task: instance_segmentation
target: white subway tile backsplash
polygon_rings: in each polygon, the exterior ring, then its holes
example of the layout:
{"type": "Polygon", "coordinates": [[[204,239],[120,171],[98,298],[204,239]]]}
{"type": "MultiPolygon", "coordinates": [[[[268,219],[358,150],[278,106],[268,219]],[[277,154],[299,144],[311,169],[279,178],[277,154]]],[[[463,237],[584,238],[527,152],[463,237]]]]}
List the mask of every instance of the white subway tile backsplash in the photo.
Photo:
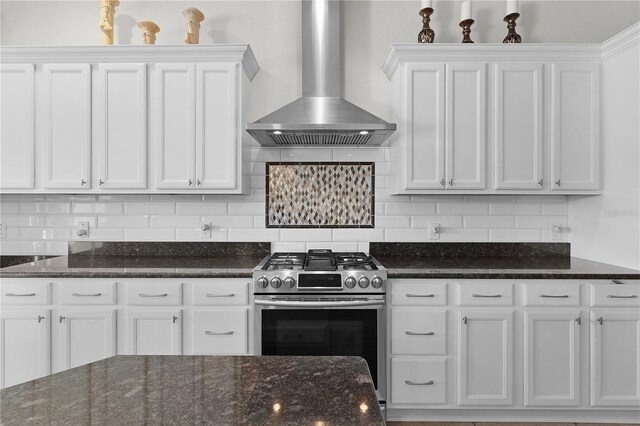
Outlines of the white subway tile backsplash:
{"type": "MultiPolygon", "coordinates": [[[[379,148],[337,148],[333,150],[333,161],[344,162],[367,162],[371,161],[376,162],[380,162],[385,161],[384,149],[379,148]]],[[[376,171],[376,175],[380,173],[376,171]]],[[[283,156],[283,161],[285,161],[283,156]]]]}
{"type": "MultiPolygon", "coordinates": [[[[250,228],[254,227],[254,216],[203,216],[202,221],[206,223],[212,223],[214,227],[225,228],[250,228]]],[[[264,227],[264,216],[260,216],[262,219],[263,229],[264,227]]]]}
{"type": "Polygon", "coordinates": [[[418,231],[415,229],[385,229],[385,234],[384,241],[389,242],[419,242],[427,240],[427,231],[418,231]]]}
{"type": "Polygon", "coordinates": [[[340,229],[333,229],[333,241],[384,241],[384,229],[358,228],[342,228],[340,229]]]}
{"type": "Polygon", "coordinates": [[[568,203],[542,203],[542,214],[547,216],[551,216],[553,215],[557,216],[561,215],[565,216],[568,215],[568,203]]]}
{"type": "Polygon", "coordinates": [[[179,201],[183,202],[186,201],[195,202],[199,202],[203,201],[203,195],[191,194],[153,194],[149,197],[151,202],[169,202],[174,203],[179,201]]]}
{"type": "Polygon", "coordinates": [[[480,215],[487,215],[489,212],[489,207],[488,203],[479,202],[467,203],[437,203],[437,214],[444,216],[455,216],[480,215]]]}
{"type": "Polygon", "coordinates": [[[541,215],[541,205],[538,203],[490,203],[490,215],[541,215]]]}
{"type": "Polygon", "coordinates": [[[436,203],[424,202],[385,202],[385,215],[436,215],[436,203]]]}
{"type": "Polygon", "coordinates": [[[202,231],[199,229],[176,229],[176,241],[198,241],[202,242],[213,241],[227,241],[228,237],[228,231],[225,229],[213,229],[211,232],[209,237],[205,238],[202,237],[202,231]]]}
{"type": "Polygon", "coordinates": [[[427,229],[430,223],[439,223],[441,228],[463,228],[463,216],[411,216],[411,228],[418,228],[427,229]]]}
{"type": "Polygon", "coordinates": [[[133,215],[147,214],[160,215],[166,214],[167,215],[171,215],[175,214],[175,209],[176,207],[175,202],[133,202],[129,203],[125,203],[124,214],[133,215]]]}
{"type": "Polygon", "coordinates": [[[0,194],[0,203],[25,201],[32,202],[46,201],[46,196],[38,194],[0,194]]]}
{"type": "Polygon", "coordinates": [[[545,229],[549,229],[552,224],[559,223],[566,227],[567,221],[567,216],[520,216],[516,218],[516,228],[530,228],[545,229]]]}
{"type": "Polygon", "coordinates": [[[358,242],[327,242],[321,241],[317,242],[315,241],[313,242],[307,242],[304,251],[314,249],[329,249],[335,252],[349,252],[358,251],[358,242]]]}
{"type": "Polygon", "coordinates": [[[515,202],[515,196],[511,195],[464,195],[462,200],[466,203],[511,203],[515,202]]]}
{"type": "Polygon", "coordinates": [[[515,216],[465,216],[464,219],[464,228],[494,229],[511,228],[515,228],[515,216]]]}
{"type": "MultiPolygon", "coordinates": [[[[47,216],[25,215],[1,215],[0,221],[6,223],[6,227],[25,227],[38,226],[40,227],[45,226],[47,216]]],[[[56,218],[60,218],[65,219],[65,216],[55,216],[56,218]]]]}
{"type": "Polygon", "coordinates": [[[303,242],[312,241],[332,241],[332,229],[319,229],[297,228],[282,228],[280,231],[280,238],[285,241],[305,241],[303,242]]]}
{"type": "Polygon", "coordinates": [[[463,203],[463,195],[411,195],[411,202],[418,202],[451,203],[463,203]]]}
{"type": "Polygon", "coordinates": [[[149,215],[134,215],[120,216],[114,215],[112,216],[98,216],[98,227],[113,228],[140,228],[149,226],[149,215]]]}
{"type": "Polygon", "coordinates": [[[124,229],[118,228],[95,228],[90,228],[89,237],[90,240],[99,241],[120,241],[125,240],[124,233],[124,229]]]}
{"type": "Polygon", "coordinates": [[[241,203],[231,202],[228,204],[229,210],[229,215],[252,215],[265,214],[265,204],[258,202],[249,202],[241,203]]]}
{"type": "Polygon", "coordinates": [[[24,214],[69,214],[71,211],[71,204],[68,202],[39,202],[35,203],[27,202],[21,202],[18,209],[19,213],[24,214]]]}
{"type": "MultiPolygon", "coordinates": [[[[9,240],[19,240],[21,239],[20,232],[20,228],[15,227],[11,227],[7,225],[7,227],[5,231],[5,238],[9,240]]],[[[2,248],[3,244],[0,244],[0,249],[2,248]]],[[[0,252],[2,251],[1,249],[0,252]]]]}
{"type": "Polygon", "coordinates": [[[280,160],[278,161],[289,162],[327,162],[332,161],[332,152],[330,149],[309,147],[310,148],[285,148],[281,149],[280,160]]]}
{"type": "Polygon", "coordinates": [[[66,228],[20,228],[20,239],[25,240],[55,240],[68,241],[70,238],[70,230],[66,228]]]}
{"type": "Polygon", "coordinates": [[[516,202],[521,203],[535,202],[538,203],[567,203],[567,195],[520,195],[516,197],[516,202]]]}
{"type": "MultiPolygon", "coordinates": [[[[18,202],[10,201],[4,201],[4,197],[3,200],[0,204],[0,216],[10,215],[14,215],[18,214],[19,210],[19,206],[18,202]]],[[[34,210],[33,213],[37,213],[34,210]]],[[[23,212],[21,213],[25,213],[27,212],[23,212]]]]}
{"type": "Polygon", "coordinates": [[[176,205],[176,210],[177,214],[182,215],[227,215],[227,203],[221,202],[203,202],[199,203],[189,202],[177,202],[176,205]]]}
{"type": "Polygon", "coordinates": [[[256,241],[258,242],[263,241],[267,242],[280,240],[279,229],[229,229],[229,241],[256,241]]]}
{"type": "Polygon", "coordinates": [[[133,228],[131,229],[125,229],[124,231],[125,239],[131,241],[170,241],[175,240],[176,229],[145,228],[133,228]]]}
{"type": "MultiPolygon", "coordinates": [[[[277,162],[281,161],[281,152],[286,149],[270,149],[254,148],[249,149],[249,158],[250,162],[277,162]]],[[[283,161],[287,160],[282,160],[283,161]]]]}
{"type": "Polygon", "coordinates": [[[485,242],[489,241],[489,230],[475,229],[448,229],[444,228],[446,229],[441,229],[440,241],[455,242],[485,242]]]}
{"type": "Polygon", "coordinates": [[[155,228],[190,228],[200,230],[201,224],[208,221],[203,221],[202,216],[188,215],[150,215],[150,227],[155,228]]]}
{"type": "Polygon", "coordinates": [[[74,214],[111,214],[118,215],[123,213],[123,202],[93,203],[84,203],[74,202],[72,210],[74,214]]]}
{"type": "Polygon", "coordinates": [[[306,242],[283,242],[277,241],[271,243],[271,249],[272,253],[279,252],[302,252],[306,251],[306,242]]]}
{"type": "Polygon", "coordinates": [[[411,228],[411,216],[392,215],[388,216],[384,215],[376,215],[375,218],[375,226],[378,228],[411,228]]]}
{"type": "Polygon", "coordinates": [[[89,222],[90,227],[97,227],[97,216],[39,216],[46,219],[45,223],[47,227],[77,227],[80,221],[89,222]]]}
{"type": "Polygon", "coordinates": [[[81,194],[49,194],[45,196],[47,201],[60,202],[83,201],[89,202],[93,201],[97,201],[97,195],[81,194]]]}
{"type": "Polygon", "coordinates": [[[98,195],[98,202],[117,202],[119,201],[124,202],[140,202],[149,201],[150,197],[149,195],[141,194],[107,194],[103,195],[98,195]]]}
{"type": "Polygon", "coordinates": [[[537,229],[497,229],[495,230],[489,230],[489,236],[491,242],[541,242],[541,230],[537,229]]]}

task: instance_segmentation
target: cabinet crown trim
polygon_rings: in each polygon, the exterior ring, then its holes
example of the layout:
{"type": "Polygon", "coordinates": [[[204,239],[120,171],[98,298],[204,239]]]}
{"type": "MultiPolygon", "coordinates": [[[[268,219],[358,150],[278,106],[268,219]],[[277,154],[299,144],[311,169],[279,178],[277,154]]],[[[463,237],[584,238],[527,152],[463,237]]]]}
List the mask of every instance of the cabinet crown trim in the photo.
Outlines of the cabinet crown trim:
{"type": "Polygon", "coordinates": [[[0,47],[1,64],[10,63],[85,63],[144,62],[148,63],[163,62],[242,62],[243,70],[251,81],[260,68],[249,44],[243,43],[235,44],[197,45],[154,46],[131,45],[109,46],[6,46],[0,47]]]}
{"type": "Polygon", "coordinates": [[[632,48],[637,48],[640,44],[640,23],[637,23],[609,39],[602,44],[602,60],[605,62],[632,48]]]}
{"type": "Polygon", "coordinates": [[[569,61],[602,61],[603,43],[575,43],[551,44],[547,43],[527,44],[511,44],[493,43],[468,45],[451,43],[435,44],[393,43],[381,68],[390,79],[400,62],[445,62],[458,60],[463,61],[481,60],[494,62],[503,60],[514,61],[552,61],[556,60],[569,61]]]}

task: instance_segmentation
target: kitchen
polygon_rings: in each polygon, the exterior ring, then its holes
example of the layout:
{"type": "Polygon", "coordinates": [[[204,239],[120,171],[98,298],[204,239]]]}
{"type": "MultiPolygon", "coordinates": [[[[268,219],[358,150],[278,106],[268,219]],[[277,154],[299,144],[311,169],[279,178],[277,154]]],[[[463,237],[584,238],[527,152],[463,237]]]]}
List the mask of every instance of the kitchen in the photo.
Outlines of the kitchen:
{"type": "MultiPolygon", "coordinates": [[[[296,2],[194,2],[211,21],[202,23],[201,46],[181,46],[185,23],[179,12],[192,4],[180,2],[123,2],[116,11],[116,45],[111,51],[92,49],[99,37],[97,4],[86,2],[2,2],[2,61],[36,63],[36,74],[47,64],[150,62],[148,75],[148,120],[137,118],[150,152],[129,153],[141,165],[132,189],[102,188],[100,145],[84,157],[89,184],[49,181],[49,189],[7,189],[2,193],[2,255],[66,256],[69,241],[86,245],[88,241],[163,241],[203,243],[224,242],[266,242],[271,253],[292,253],[318,249],[372,254],[372,243],[423,242],[447,247],[442,243],[571,243],[571,256],[638,270],[638,96],[626,99],[637,79],[637,4],[630,2],[521,2],[518,29],[525,43],[515,46],[481,44],[500,42],[507,32],[502,18],[505,2],[473,2],[475,23],[471,34],[477,45],[460,46],[459,2],[435,2],[431,24],[437,36],[434,45],[424,46],[413,42],[422,25],[419,2],[342,2],[343,98],[399,126],[390,147],[262,148],[244,132],[235,133],[245,148],[234,168],[217,162],[192,166],[186,174],[211,185],[224,178],[221,189],[176,188],[169,179],[159,182],[159,151],[154,141],[173,130],[158,127],[159,96],[156,86],[154,63],[164,63],[167,74],[184,62],[230,61],[242,70],[235,74],[243,127],[301,96],[301,6],[296,2]],[[414,175],[424,179],[401,186],[410,152],[392,149],[406,130],[397,108],[404,103],[402,71],[416,62],[426,85],[430,62],[446,64],[459,53],[476,63],[484,61],[485,91],[490,107],[485,108],[464,104],[485,126],[480,138],[484,147],[480,188],[433,188],[426,180],[434,157],[438,168],[448,154],[424,156],[414,175]],[[375,201],[370,200],[374,223],[361,227],[270,227],[264,212],[267,195],[266,169],[287,162],[349,162],[375,165],[375,201]],[[567,57],[570,62],[598,63],[601,80],[598,127],[572,125],[570,132],[598,135],[602,145],[600,177],[595,172],[596,187],[574,190],[555,187],[551,160],[552,120],[552,64],[567,57]],[[522,121],[534,130],[521,136],[525,142],[536,143],[542,158],[530,180],[541,189],[498,188],[498,170],[496,110],[509,111],[494,104],[494,62],[518,56],[517,61],[528,60],[543,86],[535,96],[544,115],[522,121]],[[161,27],[155,47],[134,47],[140,43],[135,21],[153,18],[161,27]],[[434,48],[427,58],[402,59],[416,48],[434,48]],[[579,15],[578,25],[564,22],[566,16],[579,15]],[[24,29],[25,11],[36,31],[24,29]],[[222,53],[215,44],[237,43],[222,53]],[[8,46],[49,45],[42,48],[8,46]],[[229,172],[220,178],[218,170],[229,172]]],[[[445,351],[451,376],[441,417],[424,417],[424,404],[398,402],[389,412],[390,420],[464,419],[456,404],[454,361],[455,345],[445,351]]],[[[632,410],[577,410],[549,421],[633,421],[638,415],[632,410]]],[[[581,373],[586,373],[579,385],[582,392],[569,406],[590,406],[588,335],[583,330],[581,373]]],[[[101,111],[98,66],[93,65],[83,76],[91,86],[92,111],[101,111]]],[[[36,188],[41,188],[47,166],[42,159],[47,147],[39,133],[35,168],[36,188]]],[[[86,114],[77,120],[98,144],[105,143],[101,124],[86,114]]],[[[117,310],[115,353],[125,353],[129,343],[119,331],[126,321],[117,310]]],[[[454,114],[448,110],[438,115],[442,147],[454,114]]],[[[590,284],[580,282],[580,306],[589,306],[590,284]]],[[[476,408],[473,420],[499,420],[506,410],[493,409],[488,417],[481,417],[476,408]]],[[[445,66],[433,70],[442,78],[438,100],[446,97],[445,66]]],[[[546,421],[524,409],[516,419],[546,421]]],[[[399,361],[430,361],[401,351],[399,361]]],[[[425,96],[414,105],[430,110],[433,97],[425,96]]],[[[513,407],[524,408],[522,391],[515,391],[513,407]]],[[[189,97],[175,90],[166,94],[180,103],[189,97]]],[[[36,102],[36,117],[47,115],[45,102],[36,102]]],[[[455,283],[448,286],[450,305],[458,296],[455,283]]],[[[169,104],[164,118],[185,113],[169,104]]],[[[522,387],[523,365],[519,365],[514,388],[522,387]]],[[[525,288],[517,285],[513,301],[524,297],[525,288]]],[[[307,208],[304,198],[295,199],[294,210],[307,208]]],[[[116,302],[128,290],[118,283],[116,302]]],[[[248,353],[253,353],[253,339],[245,338],[248,353]]],[[[187,330],[180,346],[190,349],[187,330]]],[[[627,275],[625,280],[637,285],[637,275],[627,275]]],[[[188,89],[197,98],[198,81],[188,89]]],[[[521,166],[519,152],[509,160],[521,166]]],[[[454,170],[447,162],[438,172],[454,170]]],[[[504,135],[515,128],[503,123],[504,135]]],[[[446,320],[454,326],[453,308],[446,320]]],[[[576,108],[580,113],[593,114],[589,109],[576,108]]],[[[81,90],[67,93],[82,98],[81,90]]],[[[453,345],[455,329],[446,345],[453,345]]],[[[54,337],[52,353],[59,352],[54,337]]],[[[169,157],[183,154],[173,149],[169,157]]],[[[637,399],[626,402],[637,408],[637,399]]],[[[185,286],[185,304],[190,297],[185,286]]]]}

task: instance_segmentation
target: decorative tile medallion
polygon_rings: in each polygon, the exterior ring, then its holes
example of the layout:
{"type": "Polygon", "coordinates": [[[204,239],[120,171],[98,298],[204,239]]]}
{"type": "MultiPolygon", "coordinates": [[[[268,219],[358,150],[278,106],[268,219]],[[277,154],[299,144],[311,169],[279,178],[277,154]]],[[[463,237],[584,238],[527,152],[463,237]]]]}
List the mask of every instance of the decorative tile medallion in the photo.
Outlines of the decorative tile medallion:
{"type": "Polygon", "coordinates": [[[280,162],[266,164],[266,228],[373,228],[375,199],[374,190],[374,172],[375,164],[371,162],[329,162],[325,163],[311,162],[280,162]]]}

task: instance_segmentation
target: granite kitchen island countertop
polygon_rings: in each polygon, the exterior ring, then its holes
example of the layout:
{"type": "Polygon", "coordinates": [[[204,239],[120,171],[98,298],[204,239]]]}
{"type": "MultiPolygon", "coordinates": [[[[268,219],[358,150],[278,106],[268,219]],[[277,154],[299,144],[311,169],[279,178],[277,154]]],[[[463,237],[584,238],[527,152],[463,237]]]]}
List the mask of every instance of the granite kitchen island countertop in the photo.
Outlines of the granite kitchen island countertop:
{"type": "Polygon", "coordinates": [[[0,423],[4,425],[57,425],[80,424],[135,425],[148,424],[277,425],[384,425],[371,377],[365,360],[359,357],[231,356],[129,356],[123,355],[99,361],[1,390],[0,423]]]}

